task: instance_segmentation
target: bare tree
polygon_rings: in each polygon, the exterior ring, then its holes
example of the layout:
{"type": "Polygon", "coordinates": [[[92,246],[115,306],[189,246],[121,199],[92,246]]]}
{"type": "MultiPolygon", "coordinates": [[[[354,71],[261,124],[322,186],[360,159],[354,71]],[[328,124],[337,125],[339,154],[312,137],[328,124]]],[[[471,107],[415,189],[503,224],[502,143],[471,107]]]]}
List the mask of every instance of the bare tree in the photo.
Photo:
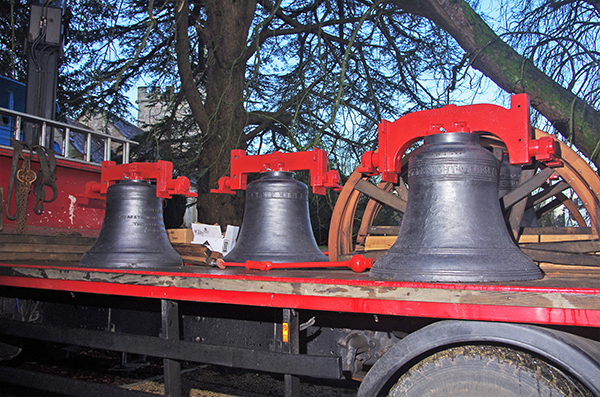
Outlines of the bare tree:
{"type": "Polygon", "coordinates": [[[207,193],[228,170],[230,149],[241,148],[255,154],[275,150],[303,150],[317,145],[329,151],[336,166],[347,172],[364,151],[376,145],[376,124],[383,118],[393,120],[409,112],[464,100],[479,70],[508,93],[529,92],[534,107],[588,156],[595,158],[598,139],[598,71],[597,44],[599,12],[597,2],[580,0],[527,2],[519,9],[516,1],[508,3],[515,14],[506,13],[507,24],[492,29],[466,1],[428,0],[417,2],[405,0],[302,0],[284,3],[277,0],[131,1],[105,2],[94,0],[74,2],[71,43],[66,50],[63,93],[64,108],[71,113],[92,109],[104,109],[125,115],[127,103],[124,93],[142,77],[151,87],[160,87],[170,110],[164,119],[147,133],[141,156],[174,160],[178,170],[198,181],[201,193],[198,205],[203,222],[239,223],[242,203],[237,198],[207,193]]]}
{"type": "Polygon", "coordinates": [[[26,66],[23,61],[22,57],[24,50],[24,39],[28,21],[28,10],[26,6],[19,1],[5,1],[0,3],[0,75],[23,82],[26,78],[26,66]]]}

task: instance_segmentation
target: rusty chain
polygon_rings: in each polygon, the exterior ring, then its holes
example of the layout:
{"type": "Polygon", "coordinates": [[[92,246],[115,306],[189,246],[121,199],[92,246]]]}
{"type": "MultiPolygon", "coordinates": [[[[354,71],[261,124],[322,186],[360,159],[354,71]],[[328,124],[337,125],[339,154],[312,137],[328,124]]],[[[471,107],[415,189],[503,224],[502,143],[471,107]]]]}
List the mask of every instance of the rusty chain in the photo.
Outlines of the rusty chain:
{"type": "Polygon", "coordinates": [[[37,176],[35,172],[31,170],[30,159],[25,158],[23,162],[22,168],[17,171],[17,198],[19,211],[17,213],[16,226],[15,233],[20,234],[25,234],[27,227],[27,203],[32,183],[36,180],[37,176]]]}

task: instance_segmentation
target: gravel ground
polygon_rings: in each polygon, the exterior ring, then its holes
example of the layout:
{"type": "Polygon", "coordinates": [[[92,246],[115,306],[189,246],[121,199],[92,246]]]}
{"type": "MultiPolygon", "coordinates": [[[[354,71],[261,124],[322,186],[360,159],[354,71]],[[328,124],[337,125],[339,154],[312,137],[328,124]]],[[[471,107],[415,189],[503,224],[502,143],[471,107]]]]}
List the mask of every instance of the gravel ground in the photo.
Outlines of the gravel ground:
{"type": "MultiPolygon", "coordinates": [[[[90,349],[81,349],[65,358],[57,359],[56,351],[50,352],[37,349],[34,353],[23,354],[9,363],[0,363],[11,367],[42,372],[47,374],[85,381],[119,386],[141,391],[162,395],[164,391],[162,364],[162,359],[148,357],[143,363],[132,363],[123,368],[121,364],[121,353],[90,349]]],[[[183,362],[182,367],[182,397],[250,397],[283,396],[284,388],[283,375],[248,372],[241,370],[183,362]]],[[[358,388],[358,382],[348,381],[334,381],[302,378],[301,383],[301,397],[346,397],[355,396],[358,388]]],[[[0,397],[19,397],[28,396],[59,397],[59,395],[21,388],[16,386],[0,384],[0,397]]]]}
{"type": "MultiPolygon", "coordinates": [[[[233,373],[212,367],[205,367],[193,370],[182,375],[182,395],[188,397],[250,397],[283,396],[284,385],[283,376],[247,372],[233,373]]],[[[304,379],[301,383],[301,396],[328,397],[350,397],[356,395],[357,385],[353,383],[345,384],[330,382],[320,382],[304,379]]],[[[132,389],[160,394],[164,393],[162,381],[146,381],[127,387],[132,389]]]]}

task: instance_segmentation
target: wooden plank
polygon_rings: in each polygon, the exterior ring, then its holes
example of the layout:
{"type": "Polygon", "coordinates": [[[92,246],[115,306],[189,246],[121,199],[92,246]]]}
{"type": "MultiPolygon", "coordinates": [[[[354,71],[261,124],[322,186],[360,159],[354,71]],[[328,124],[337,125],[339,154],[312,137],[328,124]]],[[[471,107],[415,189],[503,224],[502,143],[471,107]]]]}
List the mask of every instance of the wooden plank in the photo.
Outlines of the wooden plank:
{"type": "Polygon", "coordinates": [[[17,261],[21,262],[26,261],[44,261],[75,262],[79,262],[84,253],[68,253],[64,252],[56,253],[46,253],[38,252],[24,253],[4,252],[1,254],[3,262],[17,261]]]}
{"type": "Polygon", "coordinates": [[[586,241],[568,241],[548,243],[519,244],[522,249],[533,249],[560,252],[581,253],[600,252],[600,240],[588,240],[586,241]]]}
{"type": "Polygon", "coordinates": [[[551,234],[547,235],[521,235],[518,243],[552,243],[557,242],[580,241],[586,241],[593,240],[599,238],[595,235],[591,234],[572,234],[558,235],[551,234]]]}
{"type": "Polygon", "coordinates": [[[386,250],[382,250],[362,251],[354,251],[344,255],[340,255],[339,258],[340,261],[347,261],[351,259],[354,255],[359,254],[365,257],[366,258],[371,258],[375,260],[375,261],[381,257],[381,256],[387,252],[387,248],[386,250]]]}
{"type": "Polygon", "coordinates": [[[398,236],[400,227],[398,226],[370,226],[368,229],[368,233],[371,235],[393,235],[398,236]]]}
{"type": "MultiPolygon", "coordinates": [[[[568,287],[575,282],[575,288],[585,284],[586,285],[591,286],[588,280],[596,280],[600,279],[600,268],[588,266],[564,265],[548,263],[540,263],[540,267],[545,273],[545,280],[549,280],[563,287],[568,287]]],[[[598,288],[597,282],[595,282],[592,288],[598,288]]]]}
{"type": "MultiPolygon", "coordinates": [[[[187,276],[160,274],[136,274],[84,270],[75,270],[55,268],[0,267],[0,278],[18,277],[33,278],[48,280],[65,280],[125,285],[152,286],[167,286],[175,288],[253,293],[319,297],[330,298],[373,299],[395,301],[485,305],[519,307],[598,310],[600,306],[600,294],[580,292],[573,294],[572,289],[536,288],[535,281],[529,284],[534,288],[528,289],[522,282],[513,287],[483,289],[481,283],[474,288],[456,285],[451,287],[444,285],[419,283],[419,286],[394,283],[382,285],[383,281],[369,280],[367,275],[353,275],[354,279],[347,280],[341,285],[337,279],[315,282],[308,278],[300,278],[295,282],[255,275],[251,280],[244,276],[236,277],[236,269],[226,277],[208,277],[204,277],[200,274],[187,276]],[[365,276],[360,280],[356,280],[356,276],[365,276]]],[[[202,294],[198,294],[198,300],[202,301],[202,294]]]]}
{"type": "Polygon", "coordinates": [[[187,254],[193,256],[203,256],[205,257],[210,255],[211,251],[206,247],[200,244],[173,244],[173,248],[180,254],[187,254]]]}
{"type": "MultiPolygon", "coordinates": [[[[592,229],[588,227],[580,228],[572,227],[545,228],[522,228],[523,232],[518,243],[525,244],[561,242],[590,241],[596,241],[598,237],[591,233],[592,229]]],[[[400,227],[398,226],[371,226],[368,230],[370,236],[390,236],[397,237],[400,227]]]]}
{"type": "Polygon", "coordinates": [[[175,250],[179,253],[183,260],[185,264],[200,265],[210,265],[219,258],[221,258],[222,254],[218,252],[212,252],[204,246],[199,244],[174,244],[173,246],[175,250]]]}
{"type": "Polygon", "coordinates": [[[389,206],[402,212],[406,212],[406,201],[401,199],[393,194],[381,189],[369,182],[365,180],[360,180],[356,185],[355,189],[384,204],[389,206]]]}
{"type": "Polygon", "coordinates": [[[84,253],[94,245],[70,245],[48,244],[37,244],[15,243],[8,244],[8,243],[0,243],[0,252],[3,253],[42,253],[84,253]]]}
{"type": "Polygon", "coordinates": [[[185,264],[200,265],[207,265],[207,258],[200,258],[193,256],[189,256],[181,255],[182,260],[185,264]]]}
{"type": "Polygon", "coordinates": [[[365,244],[365,251],[380,250],[386,250],[390,248],[394,244],[397,239],[397,235],[387,236],[372,236],[370,235],[366,237],[365,244]]]}
{"type": "Polygon", "coordinates": [[[600,267],[600,255],[579,254],[559,252],[524,248],[520,249],[533,260],[539,262],[546,262],[565,265],[591,266],[596,267],[600,267]]]}
{"type": "Polygon", "coordinates": [[[4,243],[8,244],[15,243],[40,244],[55,244],[78,245],[93,245],[96,239],[93,237],[86,237],[71,235],[32,235],[6,234],[0,233],[0,243],[4,243]]]}
{"type": "Polygon", "coordinates": [[[588,227],[541,227],[535,228],[531,227],[527,227],[522,229],[522,235],[539,235],[562,234],[564,235],[569,234],[580,234],[593,235],[592,228],[588,227]]]}

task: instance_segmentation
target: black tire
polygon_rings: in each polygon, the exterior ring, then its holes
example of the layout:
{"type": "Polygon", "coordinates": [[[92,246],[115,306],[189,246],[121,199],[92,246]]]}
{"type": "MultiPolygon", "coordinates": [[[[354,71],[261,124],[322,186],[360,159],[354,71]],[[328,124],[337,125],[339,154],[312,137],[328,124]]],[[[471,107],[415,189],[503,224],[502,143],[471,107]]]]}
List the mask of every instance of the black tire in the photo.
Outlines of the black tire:
{"type": "Polygon", "coordinates": [[[20,347],[0,342],[0,361],[7,361],[11,360],[19,355],[22,351],[20,347]]]}
{"type": "Polygon", "coordinates": [[[388,397],[454,396],[500,396],[504,397],[521,396],[552,396],[593,397],[592,393],[579,382],[546,362],[529,354],[506,347],[469,345],[456,347],[439,352],[420,361],[402,375],[389,392],[388,397]]]}

